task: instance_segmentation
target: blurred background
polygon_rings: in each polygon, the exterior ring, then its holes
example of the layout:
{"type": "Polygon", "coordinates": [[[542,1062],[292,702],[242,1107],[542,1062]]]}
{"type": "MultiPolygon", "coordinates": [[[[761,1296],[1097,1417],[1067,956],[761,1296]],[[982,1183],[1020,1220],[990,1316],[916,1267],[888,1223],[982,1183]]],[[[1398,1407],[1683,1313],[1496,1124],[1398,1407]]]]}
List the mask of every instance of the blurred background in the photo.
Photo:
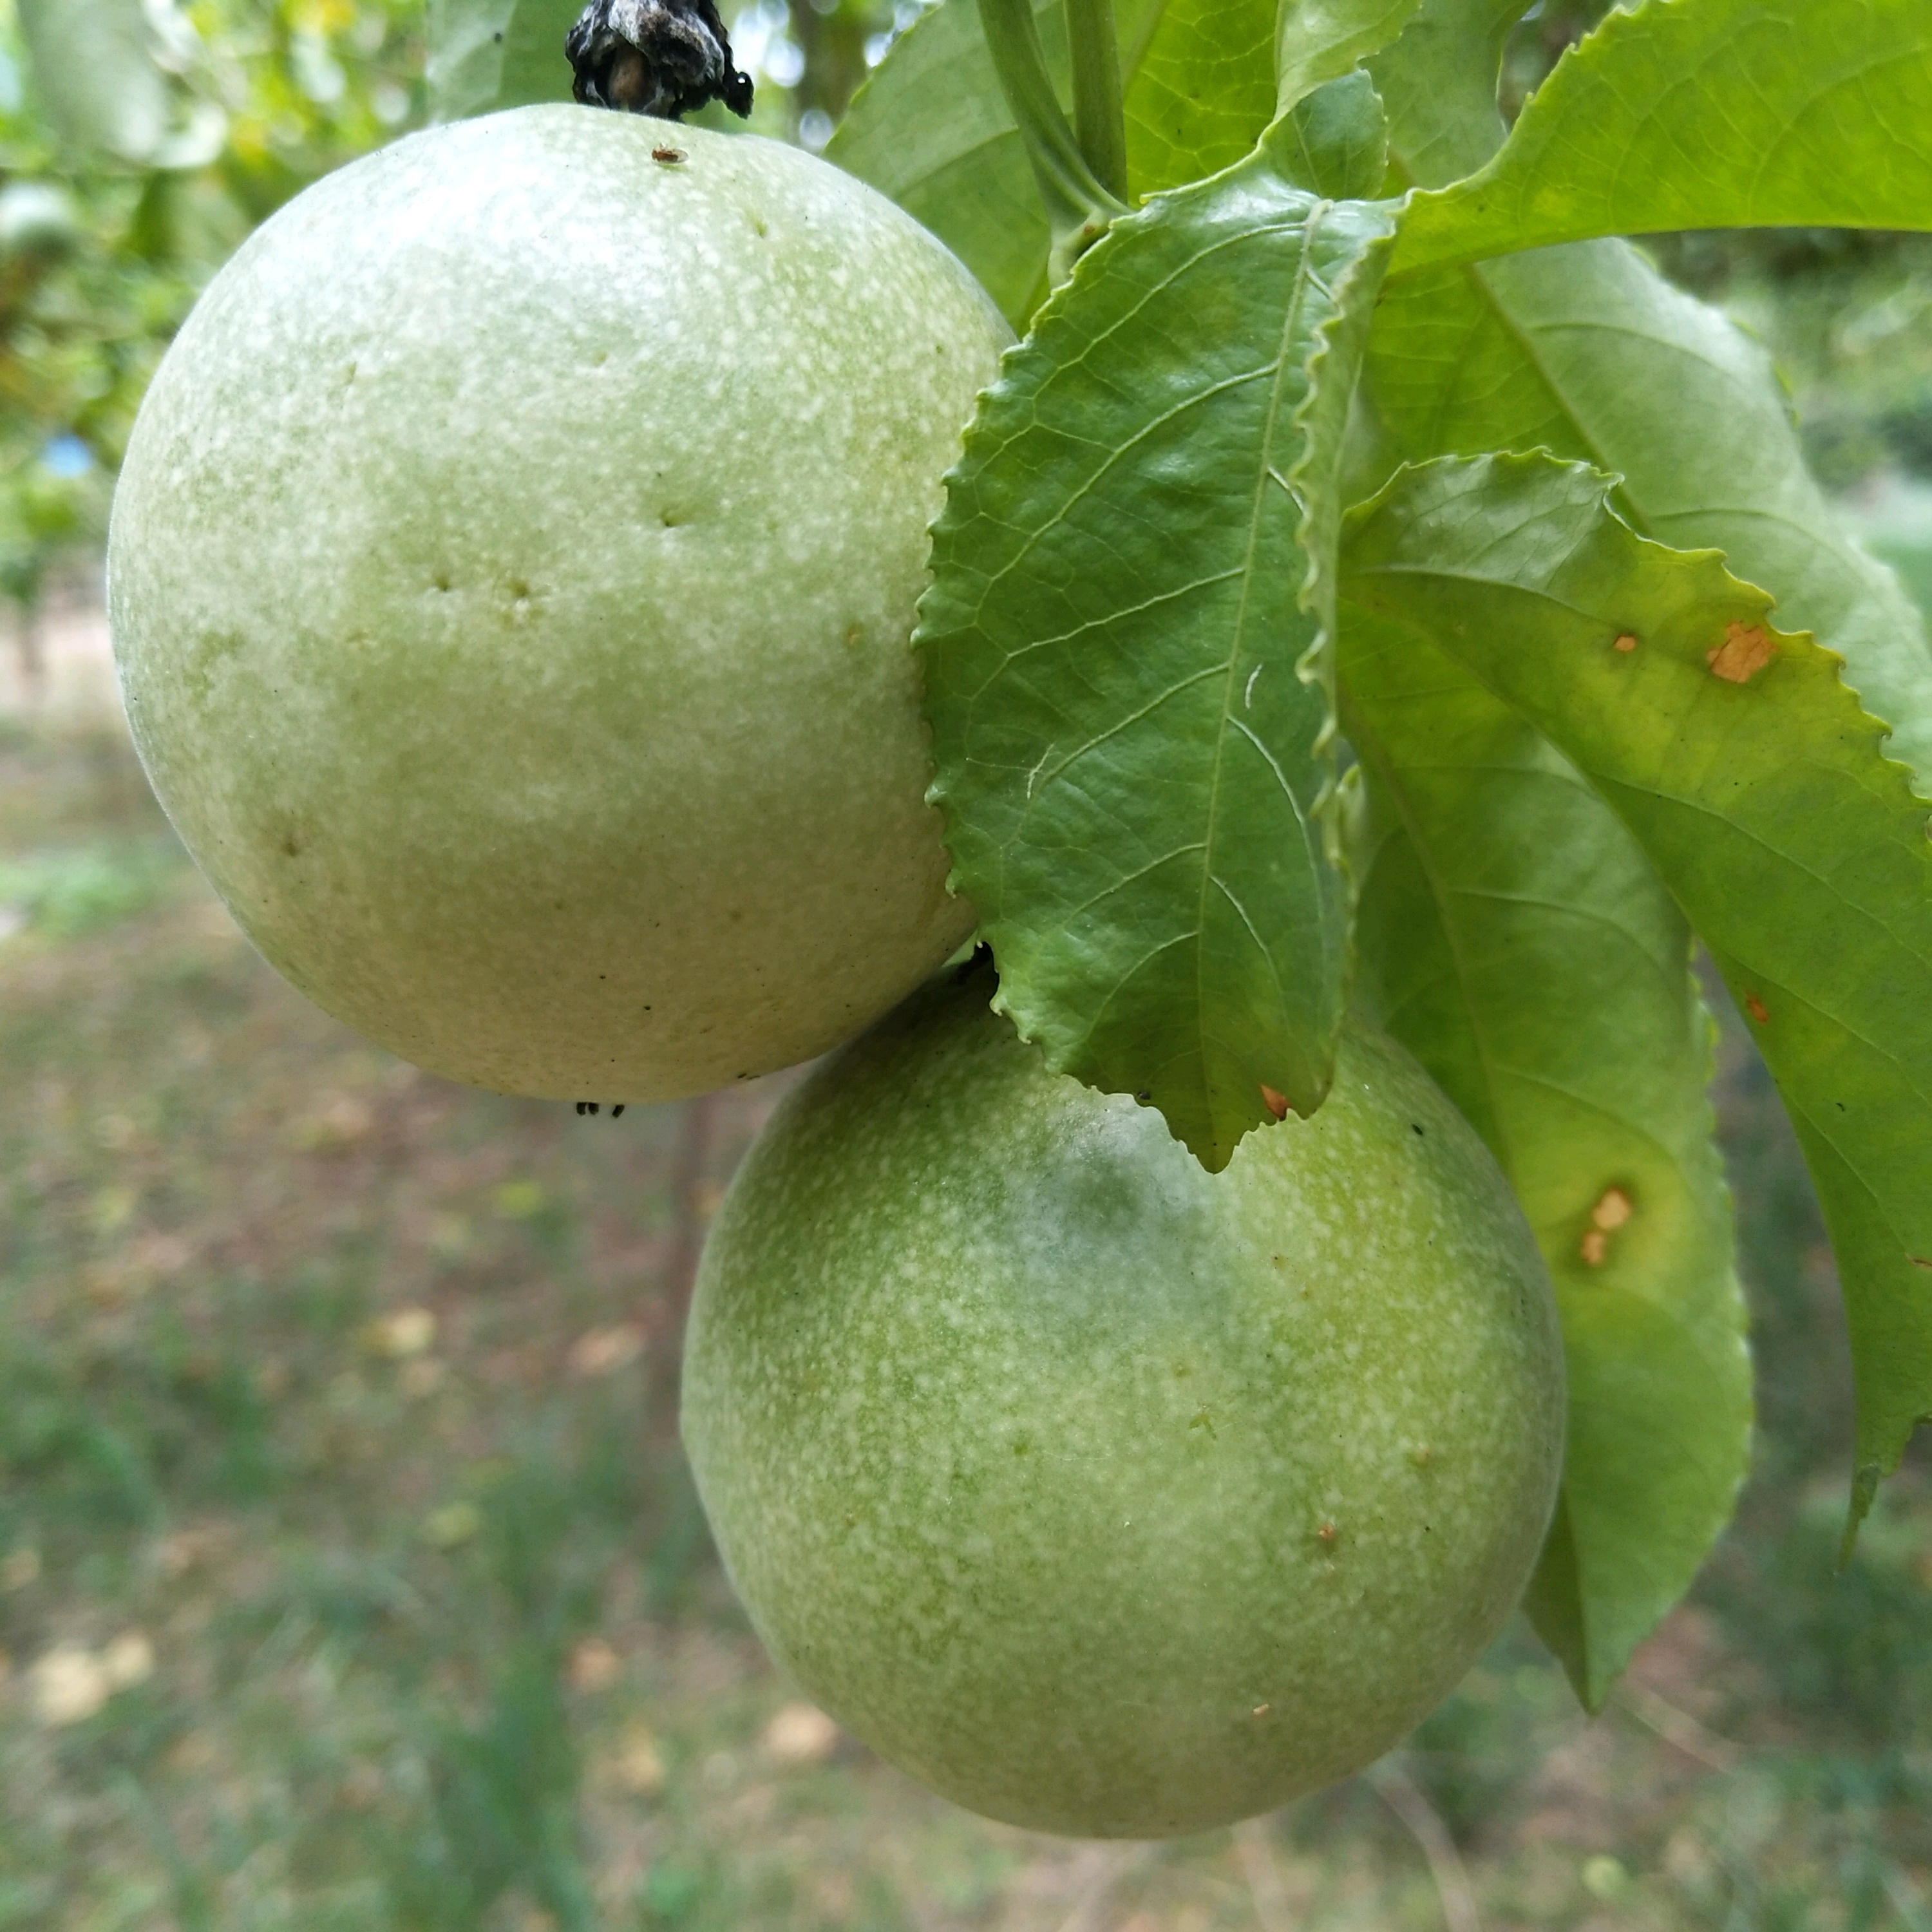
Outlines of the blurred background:
{"type": "MultiPolygon", "coordinates": [[[[983,1823],[926,1796],[795,1699],[768,1666],[722,1580],[675,1444],[675,1342],[703,1228],[779,1083],[613,1120],[464,1090],[400,1064],[312,1010],[255,957],[192,869],[150,799],[118,719],[100,609],[99,557],[115,469],[145,381],[200,287],[251,226],[310,178],[426,118],[424,15],[412,0],[143,0],[129,31],[52,50],[98,82],[71,100],[35,92],[20,22],[0,10],[0,1932],[586,1932],[592,1928],[1040,1928],[1040,1932],[1569,1927],[1932,1931],[1932,1462],[1916,1454],[1838,1570],[1852,1408],[1835,1281],[1814,1204],[1766,1076],[1728,1016],[1718,1100],[1754,1315],[1762,1431],[1738,1522],[1601,1718],[1586,1723],[1550,1660],[1518,1627],[1401,1752],[1354,1783],[1239,1830],[1156,1848],[1070,1844],[983,1823]]],[[[1932,241],[1809,232],[1668,238],[1656,250],[1668,272],[1753,327],[1779,355],[1812,458],[1859,529],[1932,598],[1932,241]]],[[[766,131],[821,146],[850,92],[917,5],[764,0],[729,20],[766,131]]],[[[1601,7],[1550,2],[1516,35],[1505,96],[1517,104],[1601,7]]]]}

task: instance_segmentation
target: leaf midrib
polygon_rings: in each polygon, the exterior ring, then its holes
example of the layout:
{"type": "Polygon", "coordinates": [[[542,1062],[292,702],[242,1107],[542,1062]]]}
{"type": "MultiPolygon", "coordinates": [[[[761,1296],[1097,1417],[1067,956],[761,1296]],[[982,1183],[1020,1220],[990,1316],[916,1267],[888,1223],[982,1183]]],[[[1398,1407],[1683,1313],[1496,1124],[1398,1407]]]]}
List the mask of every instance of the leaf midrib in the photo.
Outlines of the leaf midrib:
{"type": "MultiPolygon", "coordinates": [[[[1203,1085],[1209,1105],[1210,1132],[1215,1130],[1214,1096],[1208,1076],[1204,945],[1209,890],[1218,884],[1215,856],[1222,813],[1222,796],[1235,685],[1248,626],[1256,574],[1256,556],[1270,485],[1294,502],[1284,479],[1276,478],[1274,459],[1276,438],[1286,404],[1284,395],[1294,344],[1312,281],[1313,245],[1333,204],[1322,200],[1310,207],[1301,224],[1301,242],[1273,370],[1273,378],[1260,442],[1258,464],[1241,566],[1243,584],[1227,654],[1224,697],[1215,742],[1194,936],[1196,973],[1195,1027],[1201,1048],[1203,1085]]],[[[1261,952],[1279,997],[1283,994],[1273,952],[1263,944],[1261,952]]],[[[1234,902],[1248,931],[1259,942],[1244,909],[1234,902]]],[[[1305,827],[1305,820],[1291,788],[1288,796],[1305,827]]]]}

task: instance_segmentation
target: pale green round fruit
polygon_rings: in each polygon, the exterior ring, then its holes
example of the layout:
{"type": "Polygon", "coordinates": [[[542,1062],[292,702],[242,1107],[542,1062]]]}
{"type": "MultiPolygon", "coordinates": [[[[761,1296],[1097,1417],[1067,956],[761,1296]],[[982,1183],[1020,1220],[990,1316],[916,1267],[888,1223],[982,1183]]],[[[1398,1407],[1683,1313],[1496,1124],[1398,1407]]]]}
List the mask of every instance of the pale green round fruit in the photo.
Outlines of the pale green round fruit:
{"type": "Polygon", "coordinates": [[[796,149],[586,108],[550,105],[429,130],[346,167],[306,191],[253,237],[203,296],[146,398],[119,484],[110,544],[110,614],[130,722],[156,790],[190,848],[262,952],[317,1003],[418,1064],[483,1086],[555,1098],[674,1098],[815,1054],[874,1018],[934,969],[971,927],[970,908],[949,896],[909,638],[945,472],[1008,332],[964,269],[914,222],[858,182],[796,149]]]}
{"type": "Polygon", "coordinates": [[[1348,1034],[1332,1095],[1313,1118],[1251,1134],[1220,1176],[1202,1171],[1152,1112],[1054,1074],[987,1006],[988,978],[976,974],[926,988],[791,1093],[746,1160],[710,1236],[692,1314],[685,1360],[683,1437],[724,1559],[761,1636],[799,1685],[882,1754],[962,1804],[1014,1823],[1084,1836],[1168,1836],[1252,1815],[1360,1768],[1396,1741],[1443,1696],[1502,1626],[1528,1576],[1556,1498],[1563,1440],[1564,1366],[1551,1288],[1529,1232],[1486,1150],[1410,1058],[1380,1035],[1348,1034]]]}

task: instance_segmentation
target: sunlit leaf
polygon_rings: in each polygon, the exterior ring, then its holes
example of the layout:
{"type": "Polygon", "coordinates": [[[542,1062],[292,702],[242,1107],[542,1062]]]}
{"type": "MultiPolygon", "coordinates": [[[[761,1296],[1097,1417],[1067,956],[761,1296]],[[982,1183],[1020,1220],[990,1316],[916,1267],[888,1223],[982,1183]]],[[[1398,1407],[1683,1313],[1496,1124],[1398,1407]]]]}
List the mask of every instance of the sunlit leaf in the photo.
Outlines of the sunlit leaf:
{"type": "Polygon", "coordinates": [[[1927,811],[1826,650],[1769,625],[1769,598],[1729,574],[1715,553],[1676,553],[1642,540],[1603,508],[1609,479],[1544,457],[1492,457],[1408,470],[1350,519],[1342,569],[1346,598],[1434,642],[1545,733],[1584,773],[1634,834],[1712,954],[1780,1087],[1816,1185],[1844,1285],[1858,1394],[1856,1493],[1862,1506],[1932,1404],[1932,852],[1927,811]]]}
{"type": "Polygon", "coordinates": [[[1528,102],[1504,146],[1480,172],[1442,191],[1418,194],[1407,214],[1393,272],[1524,250],[1573,240],[1694,228],[1778,226],[1916,228],[1932,226],[1932,8],[1916,0],[1652,0],[1611,12],[1600,27],[1567,55],[1528,102]]]}
{"type": "Polygon", "coordinates": [[[1341,1007],[1346,899],[1334,849],[1330,570],[1340,444],[1360,350],[1393,221],[1382,208],[1318,201],[1283,172],[1292,137],[1284,122],[1245,164],[1124,218],[1085,259],[983,400],[934,538],[935,582],[921,610],[928,704],[955,884],[976,906],[1000,967],[1002,1003],[1055,1067],[1149,1101],[1210,1168],[1222,1167],[1244,1132],[1288,1106],[1310,1111],[1326,1092],[1341,1007]]]}
{"type": "Polygon", "coordinates": [[[1342,606],[1340,662],[1344,724],[1369,780],[1370,818],[1357,928],[1358,992],[1480,1131],[1512,1182],[1549,1265],[1563,1322],[1570,1399],[1561,1516],[1530,1592],[1531,1615],[1589,1707],[1598,1707],[1634,1648],[1684,1592],[1731,1512],[1748,1458],[1752,1393],[1724,1170],[1711,1137],[1709,1025],[1690,975],[1689,929],[1636,842],[1574,767],[1527,722],[1413,628],[1342,606]]]}
{"type": "Polygon", "coordinates": [[[1295,178],[1318,194],[1336,200],[1372,198],[1382,187],[1387,166],[1387,128],[1384,112],[1370,78],[1360,70],[1316,89],[1290,110],[1295,178]]]}
{"type": "Polygon", "coordinates": [[[1276,8],[1274,0],[1166,0],[1158,7],[1142,7],[1133,39],[1122,46],[1130,185],[1137,195],[1180,186],[1241,160],[1274,116],[1276,89],[1273,56],[1276,8]]]}
{"type": "MultiPolygon", "coordinates": [[[[1892,574],[1846,538],[1804,464],[1785,395],[1765,351],[1715,310],[1672,288],[1627,244],[1602,241],[1465,267],[1428,270],[1384,285],[1366,373],[1392,459],[1544,448],[1619,475],[1618,509],[1641,532],[1676,546],[1721,548],[1738,574],[1772,592],[1782,623],[1810,631],[1843,657],[1867,709],[1895,730],[1892,748],[1932,788],[1932,659],[1921,616],[1892,574]]],[[[1498,0],[1432,0],[1414,26],[1372,64],[1389,115],[1392,155],[1411,179],[1438,182],[1479,164],[1504,137],[1494,103],[1498,0]]]]}
{"type": "Polygon", "coordinates": [[[1360,62],[1394,40],[1416,14],[1421,0],[1298,0],[1282,9],[1276,51],[1280,100],[1283,107],[1292,106],[1324,84],[1346,74],[1360,62]]]}

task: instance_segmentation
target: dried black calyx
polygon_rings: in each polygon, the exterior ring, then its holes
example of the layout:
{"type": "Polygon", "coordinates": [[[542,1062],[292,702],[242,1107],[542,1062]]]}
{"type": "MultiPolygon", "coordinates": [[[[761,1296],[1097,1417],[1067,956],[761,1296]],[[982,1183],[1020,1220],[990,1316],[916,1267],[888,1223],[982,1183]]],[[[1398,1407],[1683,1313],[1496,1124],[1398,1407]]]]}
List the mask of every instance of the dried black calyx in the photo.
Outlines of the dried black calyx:
{"type": "Polygon", "coordinates": [[[591,0],[566,37],[564,49],[574,70],[573,93],[581,104],[673,120],[715,98],[741,118],[749,115],[754,94],[752,78],[734,67],[728,35],[712,0],[591,0]]]}

